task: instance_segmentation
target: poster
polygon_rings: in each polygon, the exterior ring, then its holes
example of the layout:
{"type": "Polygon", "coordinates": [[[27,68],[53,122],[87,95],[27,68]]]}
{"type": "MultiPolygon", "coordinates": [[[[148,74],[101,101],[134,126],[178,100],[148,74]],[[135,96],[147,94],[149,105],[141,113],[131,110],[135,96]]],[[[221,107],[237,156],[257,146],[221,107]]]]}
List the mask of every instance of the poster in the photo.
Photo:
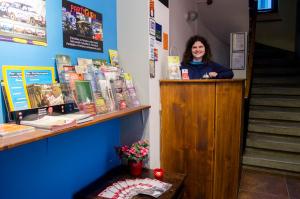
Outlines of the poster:
{"type": "Polygon", "coordinates": [[[160,42],[162,41],[162,25],[161,25],[157,23],[156,24],[156,29],[155,27],[156,32],[155,37],[156,35],[156,40],[160,42]]]}
{"type": "Polygon", "coordinates": [[[3,66],[2,71],[4,84],[9,106],[10,111],[15,111],[29,109],[30,107],[27,90],[25,89],[27,85],[32,84],[50,84],[55,82],[54,71],[54,67],[45,67],[23,66],[3,66]]]}
{"type": "Polygon", "coordinates": [[[63,43],[64,47],[92,51],[103,52],[103,33],[102,14],[96,12],[90,9],[68,1],[66,0],[62,0],[63,32],[63,43]]]}
{"type": "Polygon", "coordinates": [[[155,36],[156,32],[155,30],[156,26],[156,23],[154,19],[152,18],[150,18],[149,21],[149,31],[150,35],[151,35],[155,36]]]}
{"type": "Polygon", "coordinates": [[[46,11],[45,0],[0,0],[0,40],[3,41],[14,42],[26,44],[46,46],[47,45],[46,24],[46,11]]]}

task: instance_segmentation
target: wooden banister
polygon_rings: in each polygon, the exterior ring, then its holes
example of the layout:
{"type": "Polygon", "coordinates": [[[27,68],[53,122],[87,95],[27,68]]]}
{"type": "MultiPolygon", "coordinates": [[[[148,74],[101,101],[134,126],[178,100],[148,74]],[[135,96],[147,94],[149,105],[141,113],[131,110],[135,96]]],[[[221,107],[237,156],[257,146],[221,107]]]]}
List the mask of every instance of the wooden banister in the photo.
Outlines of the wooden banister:
{"type": "Polygon", "coordinates": [[[249,0],[249,15],[250,19],[249,28],[249,38],[248,61],[248,67],[246,77],[246,81],[245,98],[249,98],[250,91],[251,89],[251,85],[253,74],[253,60],[254,56],[255,40],[256,26],[257,8],[257,1],[255,0],[249,0]]]}

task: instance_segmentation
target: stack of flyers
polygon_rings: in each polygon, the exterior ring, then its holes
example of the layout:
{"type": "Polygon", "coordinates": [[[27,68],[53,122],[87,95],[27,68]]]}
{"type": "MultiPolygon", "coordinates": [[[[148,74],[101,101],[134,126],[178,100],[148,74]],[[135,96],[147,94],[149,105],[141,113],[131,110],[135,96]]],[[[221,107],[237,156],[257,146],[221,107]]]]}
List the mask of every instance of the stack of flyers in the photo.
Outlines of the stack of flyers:
{"type": "Polygon", "coordinates": [[[160,196],[169,189],[172,185],[155,179],[146,178],[144,179],[128,179],[120,180],[114,183],[109,186],[98,195],[98,196],[102,198],[117,199],[129,199],[139,194],[143,194],[153,196],[151,197],[157,198],[160,196]]]}

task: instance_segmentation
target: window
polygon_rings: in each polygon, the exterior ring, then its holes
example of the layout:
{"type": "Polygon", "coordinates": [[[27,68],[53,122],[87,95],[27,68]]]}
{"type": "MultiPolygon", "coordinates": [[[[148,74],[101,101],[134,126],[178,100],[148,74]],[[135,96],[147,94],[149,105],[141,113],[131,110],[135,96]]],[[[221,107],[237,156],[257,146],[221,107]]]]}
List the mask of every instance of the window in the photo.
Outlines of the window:
{"type": "Polygon", "coordinates": [[[278,0],[258,0],[258,12],[277,12],[278,8],[278,0]]]}

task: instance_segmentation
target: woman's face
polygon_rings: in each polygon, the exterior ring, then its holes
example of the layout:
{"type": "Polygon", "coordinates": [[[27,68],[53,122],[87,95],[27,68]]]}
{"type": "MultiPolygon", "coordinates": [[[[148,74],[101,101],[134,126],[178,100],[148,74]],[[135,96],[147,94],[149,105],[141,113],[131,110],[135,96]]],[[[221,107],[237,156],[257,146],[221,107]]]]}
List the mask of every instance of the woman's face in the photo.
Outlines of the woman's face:
{"type": "Polygon", "coordinates": [[[198,41],[196,41],[193,45],[192,47],[192,51],[193,59],[198,61],[202,61],[202,58],[205,54],[205,47],[202,42],[198,41]]]}

